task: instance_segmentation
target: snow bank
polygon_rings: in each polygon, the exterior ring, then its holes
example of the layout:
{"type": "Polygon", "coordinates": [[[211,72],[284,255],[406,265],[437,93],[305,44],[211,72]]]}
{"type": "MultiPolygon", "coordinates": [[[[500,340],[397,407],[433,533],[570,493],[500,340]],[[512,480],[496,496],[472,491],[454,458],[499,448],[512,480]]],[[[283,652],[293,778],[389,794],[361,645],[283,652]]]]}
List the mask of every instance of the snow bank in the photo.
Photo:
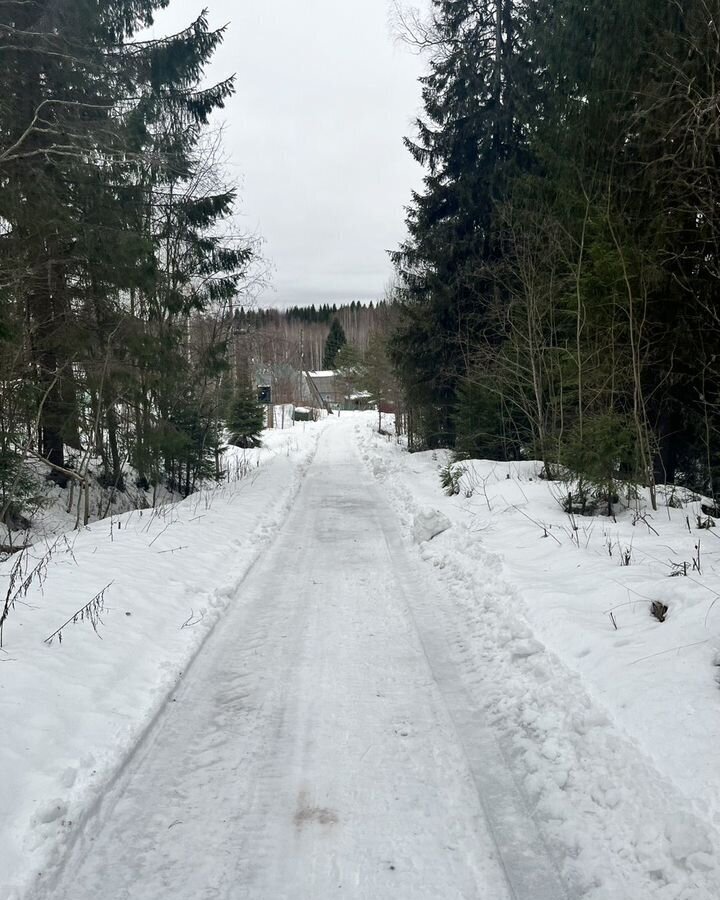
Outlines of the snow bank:
{"type": "Polygon", "coordinates": [[[413,536],[416,543],[420,543],[431,540],[435,537],[452,527],[452,524],[448,518],[437,509],[430,508],[426,508],[417,513],[414,517],[413,524],[413,536]]]}
{"type": "Polygon", "coordinates": [[[453,527],[414,551],[446,588],[447,601],[441,612],[449,643],[497,733],[502,748],[550,847],[555,847],[575,896],[595,900],[701,900],[720,897],[720,697],[716,680],[720,629],[720,543],[714,532],[695,529],[700,500],[689,500],[683,508],[664,507],[654,514],[643,497],[617,518],[571,519],[560,509],[558,487],[541,480],[535,463],[466,462],[459,495],[444,497],[439,478],[447,453],[408,454],[402,446],[373,435],[373,418],[359,414],[357,429],[363,456],[395,507],[410,541],[418,514],[431,505],[453,522],[453,527]],[[668,607],[667,619],[660,623],[649,611],[655,599],[668,607]],[[688,575],[671,577],[685,561],[688,575]],[[701,572],[692,570],[699,551],[701,572]]]}
{"type": "MultiPolygon", "coordinates": [[[[236,591],[250,565],[281,525],[326,422],[300,424],[291,430],[265,433],[265,447],[253,451],[231,450],[241,480],[193,495],[183,502],[149,510],[139,510],[100,521],[55,543],[43,542],[32,547],[23,566],[26,574],[39,565],[39,576],[9,611],[0,658],[0,772],[0,899],[22,899],[37,873],[58,859],[165,702],[229,602],[242,602],[236,591]],[[95,604],[74,618],[107,585],[106,591],[95,604]],[[43,642],[69,620],[49,645],[43,642]]],[[[4,598],[17,557],[0,565],[4,598]]]]}

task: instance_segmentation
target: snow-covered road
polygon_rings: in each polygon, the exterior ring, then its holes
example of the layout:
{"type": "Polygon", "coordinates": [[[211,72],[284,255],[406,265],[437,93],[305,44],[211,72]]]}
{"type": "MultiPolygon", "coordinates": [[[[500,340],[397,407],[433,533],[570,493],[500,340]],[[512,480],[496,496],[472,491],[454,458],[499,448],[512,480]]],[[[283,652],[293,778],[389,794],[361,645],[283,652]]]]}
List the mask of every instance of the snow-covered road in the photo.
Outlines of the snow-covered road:
{"type": "Polygon", "coordinates": [[[345,896],[359,900],[481,900],[561,900],[566,892],[488,728],[465,689],[434,612],[440,606],[437,583],[428,581],[403,543],[395,513],[358,456],[352,425],[341,421],[323,433],[318,451],[283,527],[242,582],[233,603],[183,677],[181,685],[79,836],[56,882],[46,882],[38,895],[59,900],[159,900],[232,900],[320,900],[345,896]]]}

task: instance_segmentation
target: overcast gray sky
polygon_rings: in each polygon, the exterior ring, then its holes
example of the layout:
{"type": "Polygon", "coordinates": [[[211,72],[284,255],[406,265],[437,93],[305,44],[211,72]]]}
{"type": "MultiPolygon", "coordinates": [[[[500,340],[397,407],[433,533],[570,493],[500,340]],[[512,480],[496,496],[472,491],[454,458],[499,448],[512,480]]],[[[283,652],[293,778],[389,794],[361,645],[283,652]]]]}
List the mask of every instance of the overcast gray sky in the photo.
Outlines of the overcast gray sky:
{"type": "Polygon", "coordinates": [[[231,23],[224,46],[218,52],[209,74],[214,80],[236,72],[237,93],[223,114],[227,127],[225,145],[233,171],[241,182],[243,228],[264,238],[264,252],[271,263],[273,289],[260,295],[260,305],[284,305],[378,299],[393,272],[385,251],[396,247],[404,235],[404,210],[413,187],[420,185],[422,173],[402,144],[402,136],[413,133],[413,119],[419,110],[421,61],[394,40],[389,23],[391,0],[171,0],[170,8],[158,17],[155,34],[178,30],[207,6],[212,26],[231,23]]]}

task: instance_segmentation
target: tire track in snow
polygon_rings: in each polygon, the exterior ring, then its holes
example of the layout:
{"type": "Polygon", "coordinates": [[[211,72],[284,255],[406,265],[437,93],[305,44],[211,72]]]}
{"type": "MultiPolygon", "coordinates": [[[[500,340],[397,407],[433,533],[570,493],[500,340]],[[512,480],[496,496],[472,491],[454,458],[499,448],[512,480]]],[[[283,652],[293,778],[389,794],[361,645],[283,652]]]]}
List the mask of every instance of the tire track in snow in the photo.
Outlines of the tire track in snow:
{"type": "MultiPolygon", "coordinates": [[[[96,796],[74,820],[72,832],[64,835],[44,871],[38,872],[38,880],[28,893],[32,900],[55,900],[57,887],[68,867],[72,868],[92,845],[95,836],[87,833],[110,816],[128,781],[129,774],[149,752],[159,732],[170,703],[176,702],[178,692],[182,690],[183,684],[189,677],[194,665],[229,611],[225,609],[203,636],[184,666],[176,683],[141,730],[131,752],[127,754],[101,787],[95,786],[96,796]]],[[[314,435],[314,443],[309,454],[293,471],[290,489],[285,493],[257,526],[251,539],[256,548],[253,556],[240,572],[224,584],[211,591],[216,597],[229,598],[235,596],[261,560],[265,551],[277,538],[279,528],[294,504],[317,452],[322,431],[314,435]]],[[[256,475],[251,482],[243,483],[240,487],[254,486],[256,475]]],[[[8,900],[15,900],[15,894],[8,900]]]]}
{"type": "Polygon", "coordinates": [[[462,746],[403,600],[405,570],[384,538],[394,516],[352,451],[352,432],[338,423],[324,432],[318,454],[279,534],[239,584],[237,600],[207,640],[172,699],[81,836],[52,895],[53,900],[150,900],[171,896],[176,900],[327,900],[340,894],[362,900],[505,900],[510,897],[462,746]]]}
{"type": "MultiPolygon", "coordinates": [[[[569,900],[569,896],[556,864],[543,838],[525,797],[519,787],[499,745],[482,712],[472,698],[453,661],[453,654],[444,633],[437,620],[437,613],[427,601],[427,582],[424,589],[418,577],[408,570],[404,579],[406,585],[416,587],[405,599],[419,635],[429,666],[437,683],[468,760],[480,802],[487,818],[514,900],[569,900]]],[[[396,531],[390,529],[386,536],[390,551],[396,559],[404,559],[405,553],[396,531]]]]}
{"type": "MultiPolygon", "coordinates": [[[[544,837],[558,859],[572,896],[586,900],[715,900],[720,894],[720,840],[717,832],[657,770],[635,745],[628,741],[587,694],[581,680],[538,642],[522,619],[523,602],[502,578],[502,559],[484,549],[481,535],[461,524],[416,549],[429,592],[443,596],[437,607],[423,598],[420,605],[441,634],[438,640],[449,647],[462,681],[489,726],[544,837]]],[[[371,436],[368,428],[359,429],[364,459],[375,478],[382,482],[400,515],[406,535],[410,534],[413,516],[420,508],[414,489],[425,487],[410,474],[410,457],[393,458],[394,450],[371,436]]]]}

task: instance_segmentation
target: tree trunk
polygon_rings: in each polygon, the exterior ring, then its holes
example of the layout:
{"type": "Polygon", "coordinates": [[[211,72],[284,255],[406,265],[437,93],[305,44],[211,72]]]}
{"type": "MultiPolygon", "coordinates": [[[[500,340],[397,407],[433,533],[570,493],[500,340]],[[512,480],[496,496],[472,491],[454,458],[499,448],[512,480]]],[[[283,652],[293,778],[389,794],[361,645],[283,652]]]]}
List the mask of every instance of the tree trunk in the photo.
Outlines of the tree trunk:
{"type": "MultiPolygon", "coordinates": [[[[67,312],[64,308],[60,290],[62,278],[58,265],[52,258],[51,248],[45,246],[44,251],[48,257],[42,268],[44,275],[37,278],[28,296],[28,316],[32,330],[30,345],[34,360],[40,390],[44,399],[39,414],[39,453],[54,465],[65,469],[64,443],[79,445],[79,438],[72,434],[74,427],[74,393],[71,367],[68,360],[63,358],[63,339],[67,321],[67,312]]],[[[54,469],[50,477],[63,488],[67,485],[67,477],[54,469]]]]}
{"type": "Polygon", "coordinates": [[[122,468],[117,439],[117,418],[115,408],[111,405],[107,411],[108,443],[110,451],[112,466],[111,476],[114,487],[123,492],[124,488],[122,473],[122,468]]]}

